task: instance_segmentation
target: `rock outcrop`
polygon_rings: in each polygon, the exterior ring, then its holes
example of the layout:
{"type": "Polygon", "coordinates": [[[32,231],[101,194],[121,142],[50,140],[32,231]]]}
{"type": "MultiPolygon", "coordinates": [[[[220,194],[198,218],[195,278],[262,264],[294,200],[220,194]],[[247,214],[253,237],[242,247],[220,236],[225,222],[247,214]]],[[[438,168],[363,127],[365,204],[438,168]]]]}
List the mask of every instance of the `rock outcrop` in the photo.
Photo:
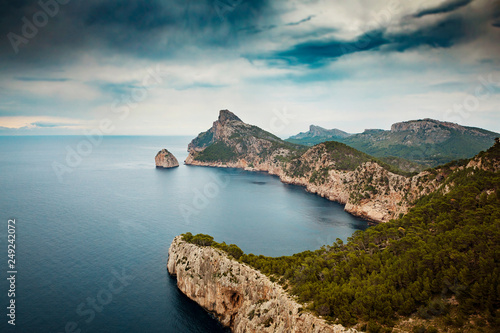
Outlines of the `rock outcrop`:
{"type": "Polygon", "coordinates": [[[500,138],[495,138],[495,142],[494,146],[487,151],[479,154],[474,158],[469,161],[466,167],[469,168],[480,169],[485,171],[496,172],[500,169],[500,138]]]}
{"type": "Polygon", "coordinates": [[[324,333],[357,332],[352,329],[347,329],[340,325],[330,325],[322,319],[302,310],[302,306],[286,293],[281,286],[270,281],[267,277],[251,267],[231,259],[225,252],[211,247],[202,247],[183,241],[181,236],[177,236],[173,241],[169,249],[169,255],[167,267],[170,274],[176,277],[178,287],[184,294],[210,312],[225,326],[237,333],[242,332],[252,333],[263,332],[285,332],[324,333]]]}
{"type": "Polygon", "coordinates": [[[158,152],[155,158],[156,169],[157,168],[166,168],[164,169],[172,168],[180,166],[179,165],[178,161],[174,155],[170,153],[167,149],[162,149],[162,150],[158,152]]]}
{"type": "Polygon", "coordinates": [[[184,163],[190,165],[240,168],[251,171],[263,171],[279,177],[285,183],[303,186],[310,192],[345,205],[345,211],[375,222],[386,222],[407,212],[418,198],[435,190],[440,186],[440,181],[428,170],[411,177],[407,177],[393,173],[373,160],[370,156],[339,143],[333,142],[322,143],[309,149],[286,142],[257,127],[246,124],[228,110],[222,110],[219,118],[207,132],[202,133],[188,145],[189,154],[184,163]],[[221,151],[231,151],[230,158],[218,159],[211,156],[221,151]],[[208,149],[212,155],[204,154],[208,149]],[[217,144],[217,150],[212,149],[217,144]]]}

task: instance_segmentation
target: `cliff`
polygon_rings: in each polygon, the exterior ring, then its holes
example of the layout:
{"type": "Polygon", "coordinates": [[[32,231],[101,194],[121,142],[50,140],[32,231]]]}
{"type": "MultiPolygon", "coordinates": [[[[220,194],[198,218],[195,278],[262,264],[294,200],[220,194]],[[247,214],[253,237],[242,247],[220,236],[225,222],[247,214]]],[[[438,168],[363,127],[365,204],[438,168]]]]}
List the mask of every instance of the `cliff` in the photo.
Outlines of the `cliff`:
{"type": "Polygon", "coordinates": [[[440,186],[443,175],[439,177],[429,171],[422,172],[417,175],[410,177],[395,173],[392,168],[357,150],[337,142],[325,142],[308,149],[304,147],[286,142],[257,127],[246,124],[228,110],[222,110],[219,118],[207,132],[202,133],[188,145],[189,154],[184,163],[191,165],[240,168],[251,171],[263,171],[279,177],[285,183],[303,186],[311,193],[315,193],[330,200],[345,204],[345,210],[352,214],[377,222],[385,222],[407,212],[418,198],[435,190],[440,186]]]}
{"type": "Polygon", "coordinates": [[[163,150],[159,151],[155,157],[155,160],[156,168],[171,168],[178,167],[179,165],[178,161],[174,155],[170,153],[167,149],[161,149],[163,150]]]}
{"type": "Polygon", "coordinates": [[[315,146],[309,150],[298,159],[292,162],[280,176],[283,182],[304,186],[308,192],[315,193],[330,200],[345,204],[345,210],[354,215],[377,222],[386,222],[407,213],[417,199],[436,190],[441,185],[442,177],[437,177],[430,171],[425,171],[411,177],[400,175],[392,172],[366,155],[355,155],[355,150],[336,142],[328,142],[315,146]]]}
{"type": "Polygon", "coordinates": [[[330,325],[320,318],[301,310],[302,306],[295,301],[277,284],[270,281],[267,277],[256,270],[231,258],[223,251],[207,246],[203,247],[188,243],[182,240],[182,236],[177,236],[173,241],[169,249],[169,255],[167,267],[170,274],[176,277],[178,287],[184,294],[210,312],[226,327],[230,327],[233,332],[298,332],[323,333],[357,332],[352,329],[347,329],[340,325],[330,325]]]}

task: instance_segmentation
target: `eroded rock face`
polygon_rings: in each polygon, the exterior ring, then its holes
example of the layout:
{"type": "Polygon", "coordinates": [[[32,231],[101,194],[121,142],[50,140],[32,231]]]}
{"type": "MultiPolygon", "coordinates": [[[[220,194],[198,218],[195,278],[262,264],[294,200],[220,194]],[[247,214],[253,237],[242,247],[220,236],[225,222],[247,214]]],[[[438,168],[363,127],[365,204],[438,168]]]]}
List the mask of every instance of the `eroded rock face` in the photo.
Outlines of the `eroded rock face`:
{"type": "Polygon", "coordinates": [[[180,166],[175,156],[172,154],[166,149],[162,149],[162,150],[158,152],[155,158],[155,163],[157,168],[172,168],[180,166]]]}
{"type": "Polygon", "coordinates": [[[356,333],[354,329],[347,329],[340,325],[329,325],[323,320],[309,313],[300,311],[301,305],[296,302],[277,284],[270,281],[267,277],[251,267],[233,260],[223,251],[210,247],[202,247],[185,242],[178,235],[173,241],[169,249],[169,255],[167,267],[170,274],[176,276],[178,288],[191,299],[213,314],[224,326],[230,327],[233,332],[245,332],[249,333],[266,332],[274,332],[335,333],[345,332],[356,333]]]}

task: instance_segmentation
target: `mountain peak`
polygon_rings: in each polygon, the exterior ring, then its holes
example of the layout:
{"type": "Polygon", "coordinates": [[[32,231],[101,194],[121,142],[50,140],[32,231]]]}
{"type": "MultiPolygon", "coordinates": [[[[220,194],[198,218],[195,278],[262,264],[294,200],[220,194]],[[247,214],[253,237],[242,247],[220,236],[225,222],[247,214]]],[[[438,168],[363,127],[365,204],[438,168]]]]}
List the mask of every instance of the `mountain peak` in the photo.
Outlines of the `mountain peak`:
{"type": "Polygon", "coordinates": [[[228,121],[238,121],[242,122],[242,120],[233,113],[230,111],[226,109],[227,110],[220,110],[218,121],[223,124],[227,122],[228,121]]]}
{"type": "Polygon", "coordinates": [[[276,136],[257,127],[245,123],[237,116],[228,110],[220,110],[218,120],[214,121],[212,127],[206,131],[201,133],[195,138],[191,142],[188,146],[188,150],[191,154],[186,161],[192,161],[196,158],[220,158],[230,160],[234,158],[252,153],[256,156],[274,144],[281,147],[288,145],[292,148],[296,149],[295,145],[288,144],[276,136]],[[199,154],[204,150],[206,154],[199,154]],[[210,148],[206,152],[205,148],[210,148]]]}
{"type": "Polygon", "coordinates": [[[316,125],[310,125],[310,130],[311,132],[317,130],[325,130],[324,128],[316,125]]]}
{"type": "MultiPolygon", "coordinates": [[[[292,136],[287,140],[304,140],[304,139],[308,140],[312,139],[313,141],[319,139],[323,141],[335,139],[341,139],[349,136],[350,134],[345,132],[338,129],[326,129],[322,127],[315,125],[311,124],[308,132],[302,132],[294,136],[292,136]]],[[[302,144],[302,142],[296,142],[302,144]]],[[[319,143],[318,141],[314,143],[319,143]]]]}

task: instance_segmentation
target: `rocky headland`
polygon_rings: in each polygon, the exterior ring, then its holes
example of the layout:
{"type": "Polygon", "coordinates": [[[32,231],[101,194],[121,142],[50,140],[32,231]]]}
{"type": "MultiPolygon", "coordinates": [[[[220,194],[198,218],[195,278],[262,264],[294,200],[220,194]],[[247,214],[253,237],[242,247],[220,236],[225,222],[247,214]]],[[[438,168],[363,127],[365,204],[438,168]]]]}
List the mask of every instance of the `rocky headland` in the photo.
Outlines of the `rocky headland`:
{"type": "Polygon", "coordinates": [[[355,329],[347,329],[340,325],[333,325],[314,315],[303,310],[301,306],[276,283],[271,282],[269,278],[245,264],[236,261],[223,251],[209,246],[200,246],[183,241],[182,236],[177,236],[173,241],[170,247],[167,267],[170,274],[176,277],[178,288],[186,295],[216,317],[223,325],[230,328],[233,333],[245,332],[249,333],[266,332],[279,332],[336,333],[345,332],[356,333],[355,329]]]}

